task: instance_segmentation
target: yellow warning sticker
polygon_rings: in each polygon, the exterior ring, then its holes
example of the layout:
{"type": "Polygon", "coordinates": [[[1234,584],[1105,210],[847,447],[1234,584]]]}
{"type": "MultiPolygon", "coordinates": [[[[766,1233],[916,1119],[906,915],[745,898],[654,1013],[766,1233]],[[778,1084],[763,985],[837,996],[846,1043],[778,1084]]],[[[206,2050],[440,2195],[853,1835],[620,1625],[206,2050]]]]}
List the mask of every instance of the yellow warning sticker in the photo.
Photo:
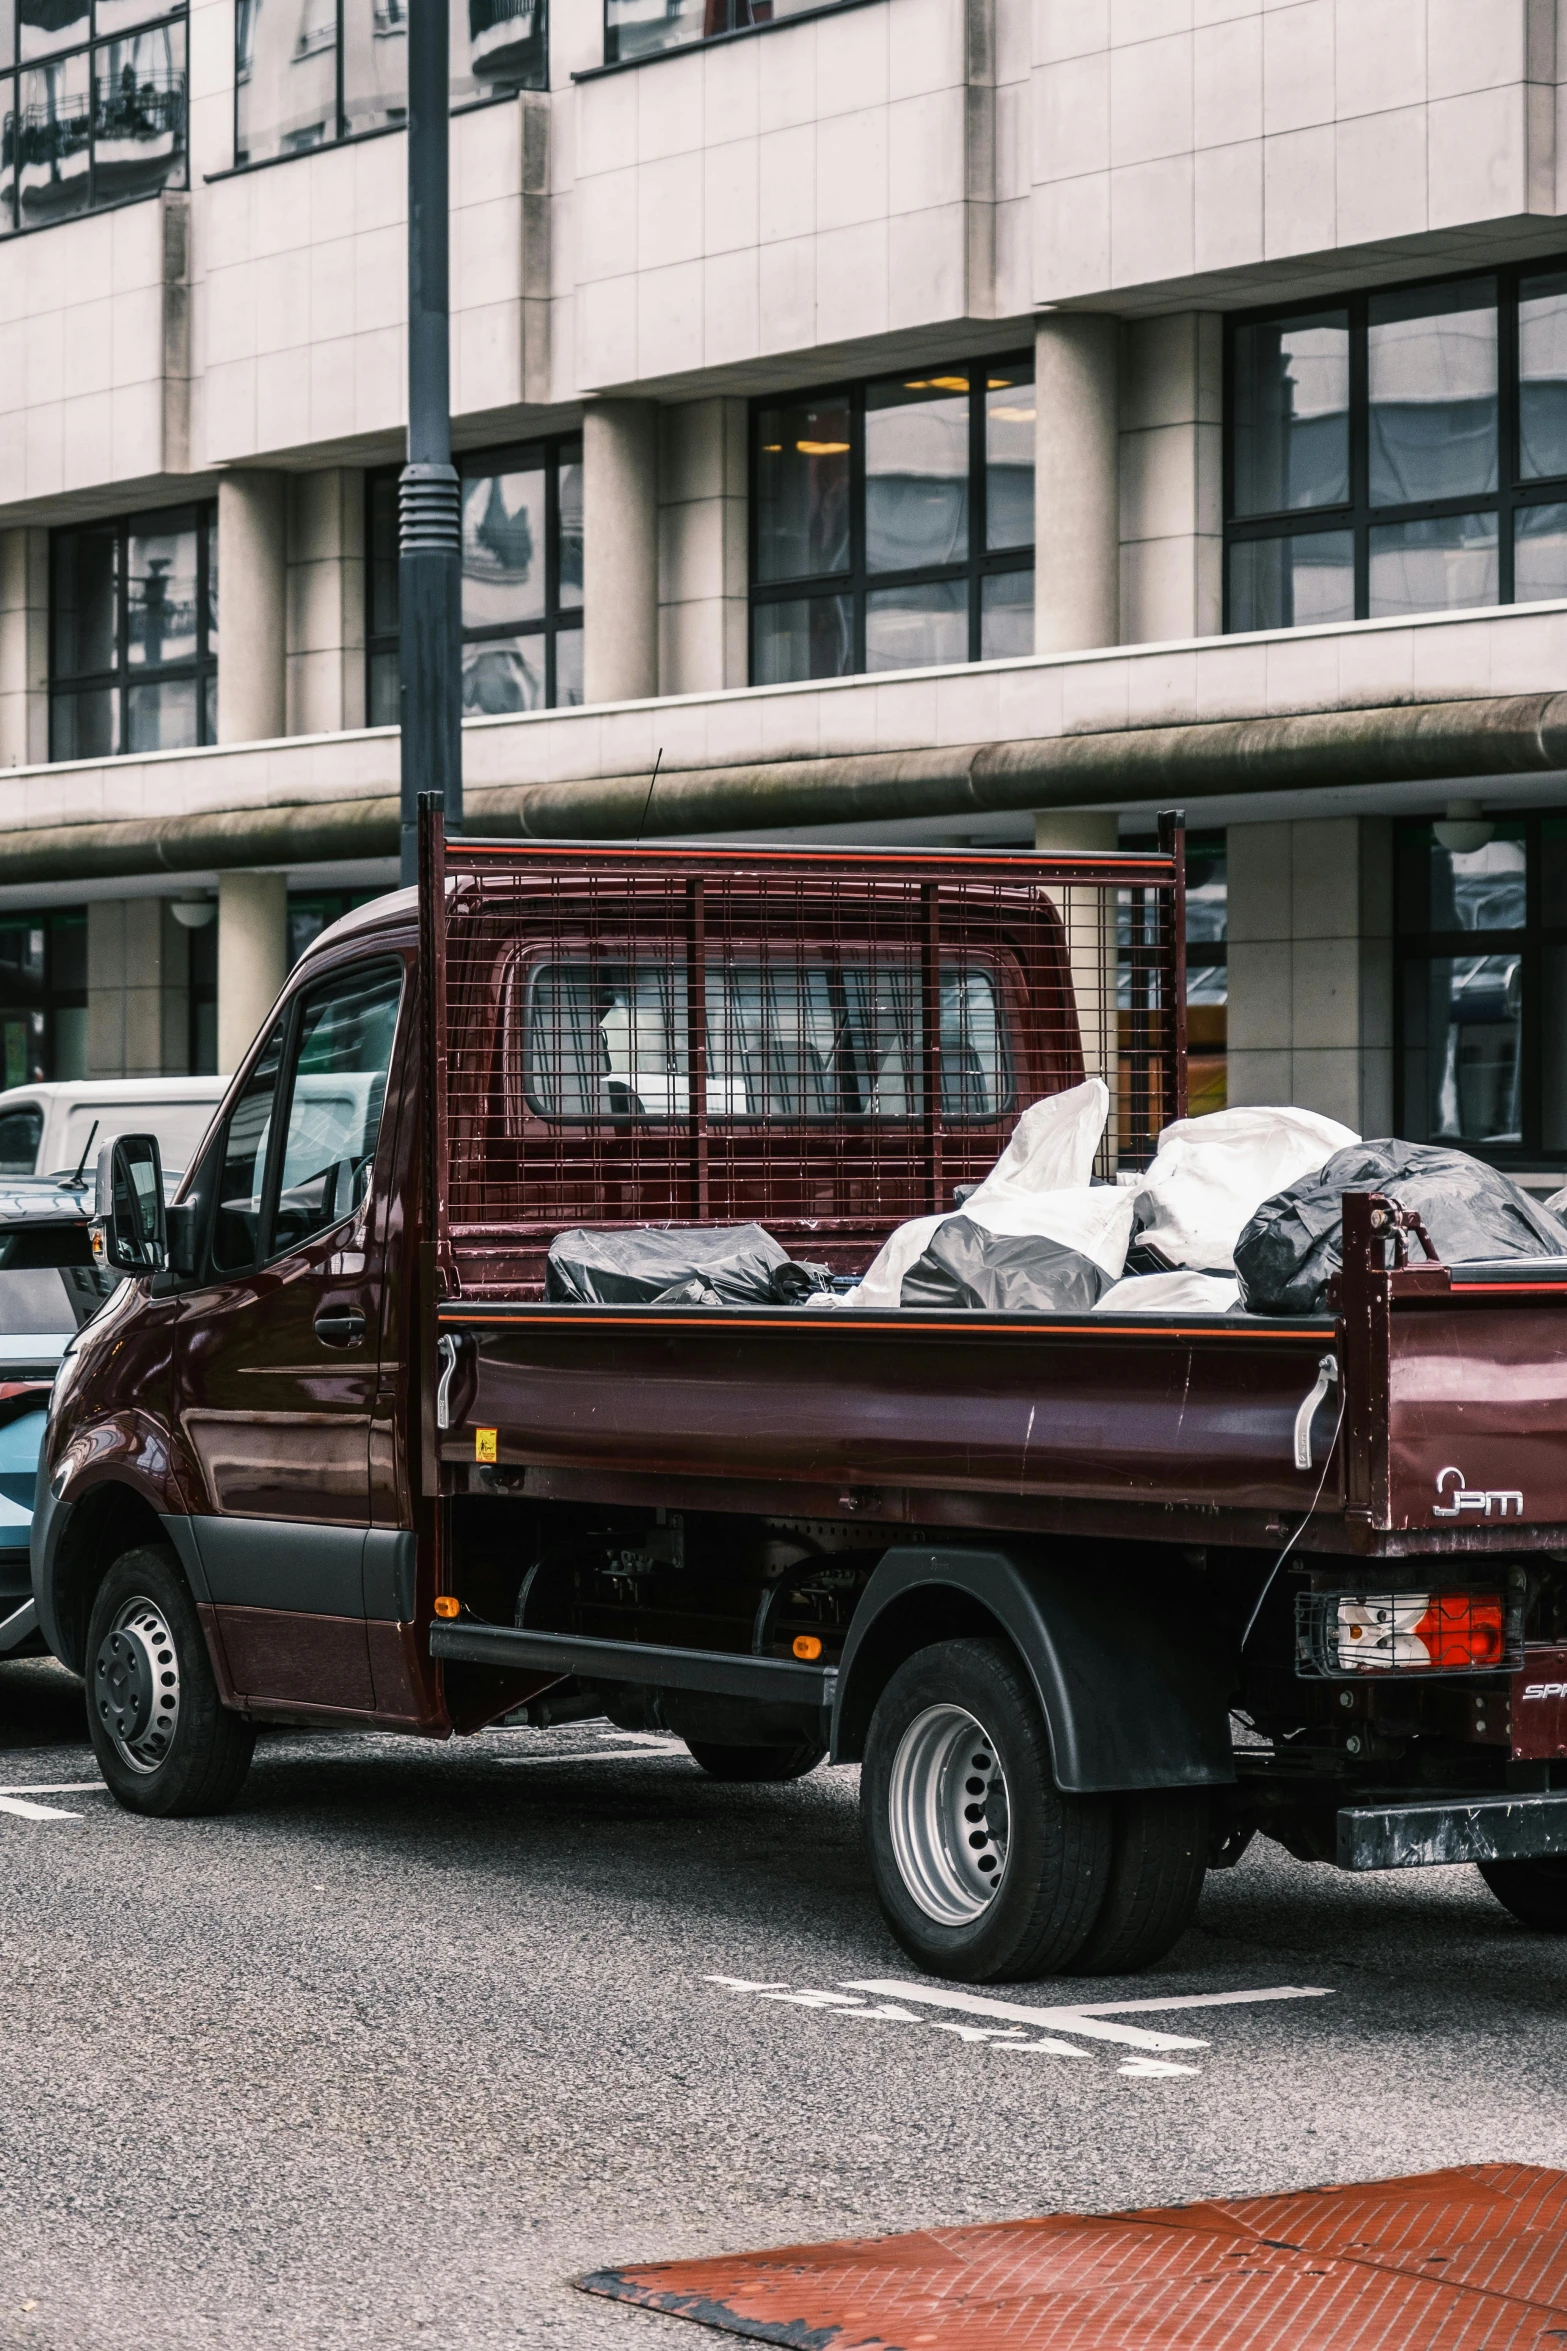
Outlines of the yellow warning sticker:
{"type": "Polygon", "coordinates": [[[497,1459],[497,1430],[493,1428],[478,1428],[475,1433],[475,1458],[477,1462],[494,1464],[497,1459]]]}

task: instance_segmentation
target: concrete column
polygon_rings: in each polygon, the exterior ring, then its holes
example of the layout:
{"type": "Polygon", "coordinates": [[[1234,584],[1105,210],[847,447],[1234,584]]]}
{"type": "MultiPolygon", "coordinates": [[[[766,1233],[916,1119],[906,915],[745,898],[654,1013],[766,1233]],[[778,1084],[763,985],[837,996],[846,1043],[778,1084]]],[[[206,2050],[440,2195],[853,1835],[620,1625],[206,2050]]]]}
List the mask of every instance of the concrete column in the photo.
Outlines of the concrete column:
{"type": "Polygon", "coordinates": [[[1118,321],[1103,315],[1059,312],[1042,315],[1036,325],[1036,538],[1035,647],[1038,653],[1061,653],[1115,644],[1119,637],[1118,422],[1118,321]]]}
{"type": "Polygon", "coordinates": [[[664,694],[705,692],[748,683],[748,491],[746,402],[716,398],[665,408],[660,412],[658,614],[659,624],[658,691],[664,694]]]}
{"type": "Polygon", "coordinates": [[[157,1076],[187,1072],[189,1045],[189,937],[174,920],[166,897],[89,902],[87,910],[87,979],[88,991],[86,1076],[102,1078],[157,1076]]]}
{"type": "Polygon", "coordinates": [[[1126,644],[1218,634],[1222,610],[1222,322],[1218,314],[1189,313],[1128,323],[1122,331],[1120,470],[1120,636],[1126,644]]]}
{"type": "Polygon", "coordinates": [[[290,735],[332,732],[361,727],[365,722],[365,596],[363,472],[336,468],[292,477],[288,486],[287,581],[286,730],[290,735]]]}
{"type": "Polygon", "coordinates": [[[0,532],[0,767],[42,763],[48,758],[48,534],[42,529],[18,528],[0,532]]]}
{"type": "Polygon", "coordinates": [[[281,990],[287,971],[287,877],[282,873],[240,870],[219,875],[217,1047],[220,1072],[232,1073],[239,1065],[281,990]]]}
{"type": "Polygon", "coordinates": [[[218,490],[219,653],[218,668],[218,738],[223,743],[276,739],[285,732],[286,566],[287,480],[278,473],[238,472],[220,476],[218,490]]]}
{"type": "MultiPolygon", "coordinates": [[[[1116,906],[1113,892],[1065,890],[1054,897],[1065,926],[1086,1076],[1102,1078],[1110,1090],[1111,1102],[1104,1148],[1106,1172],[1113,1174],[1117,1159],[1119,1064],[1116,906]]],[[[1051,811],[1035,815],[1035,849],[1041,852],[1067,854],[1113,852],[1118,846],[1118,819],[1112,811],[1051,811]]]]}
{"type": "Polygon", "coordinates": [[[584,701],[591,704],[650,697],[658,692],[658,440],[655,403],[617,400],[590,404],[584,415],[584,701]]]}
{"type": "Polygon", "coordinates": [[[1391,819],[1345,817],[1230,826],[1228,833],[1228,1099],[1233,1104],[1292,1104],[1328,1115],[1371,1137],[1391,1132],[1393,1112],[1392,1000],[1393,996],[1391,819]]]}

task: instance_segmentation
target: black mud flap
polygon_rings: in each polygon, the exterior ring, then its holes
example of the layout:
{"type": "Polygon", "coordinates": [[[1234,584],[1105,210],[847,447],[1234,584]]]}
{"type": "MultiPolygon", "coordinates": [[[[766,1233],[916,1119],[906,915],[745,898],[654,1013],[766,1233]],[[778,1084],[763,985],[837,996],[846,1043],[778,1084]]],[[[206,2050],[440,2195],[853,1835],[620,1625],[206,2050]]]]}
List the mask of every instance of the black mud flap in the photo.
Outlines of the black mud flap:
{"type": "Polygon", "coordinates": [[[1567,1856],[1567,1792],[1505,1794],[1344,1807],[1337,1814],[1337,1863],[1344,1870],[1361,1871],[1567,1856]]]}

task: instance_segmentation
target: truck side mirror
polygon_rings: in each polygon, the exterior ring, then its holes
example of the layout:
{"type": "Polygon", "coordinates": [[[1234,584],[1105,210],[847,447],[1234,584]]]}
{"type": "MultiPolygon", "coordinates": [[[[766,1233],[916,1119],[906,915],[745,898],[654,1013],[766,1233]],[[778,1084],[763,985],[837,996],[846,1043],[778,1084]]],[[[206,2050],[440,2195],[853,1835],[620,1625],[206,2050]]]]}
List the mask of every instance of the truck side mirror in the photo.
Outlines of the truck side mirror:
{"type": "Polygon", "coordinates": [[[123,1135],[105,1145],[97,1159],[96,1216],[105,1260],[115,1270],[134,1276],[162,1271],[167,1262],[167,1236],[160,1151],[155,1135],[123,1135]]]}

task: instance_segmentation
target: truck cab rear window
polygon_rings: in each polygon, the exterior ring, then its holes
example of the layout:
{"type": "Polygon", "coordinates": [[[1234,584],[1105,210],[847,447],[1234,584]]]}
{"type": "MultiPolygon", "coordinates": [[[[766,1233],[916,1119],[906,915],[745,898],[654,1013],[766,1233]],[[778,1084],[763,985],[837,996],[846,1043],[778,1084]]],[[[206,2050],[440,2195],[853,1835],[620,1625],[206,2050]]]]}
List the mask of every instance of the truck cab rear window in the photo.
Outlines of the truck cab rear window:
{"type": "MultiPolygon", "coordinates": [[[[711,1120],[906,1120],[923,1115],[923,1020],[917,964],[822,958],[814,961],[708,963],[705,980],[706,1110],[711,1120]]],[[[670,961],[583,960],[536,962],[525,972],[522,1032],[522,1096],[532,1115],[564,1120],[658,1120],[691,1114],[689,1010],[686,971],[670,961]]],[[[1015,1085],[995,977],[978,963],[951,961],[940,966],[940,1077],[943,1117],[950,1121],[993,1122],[1013,1109],[1015,1085]]]]}

